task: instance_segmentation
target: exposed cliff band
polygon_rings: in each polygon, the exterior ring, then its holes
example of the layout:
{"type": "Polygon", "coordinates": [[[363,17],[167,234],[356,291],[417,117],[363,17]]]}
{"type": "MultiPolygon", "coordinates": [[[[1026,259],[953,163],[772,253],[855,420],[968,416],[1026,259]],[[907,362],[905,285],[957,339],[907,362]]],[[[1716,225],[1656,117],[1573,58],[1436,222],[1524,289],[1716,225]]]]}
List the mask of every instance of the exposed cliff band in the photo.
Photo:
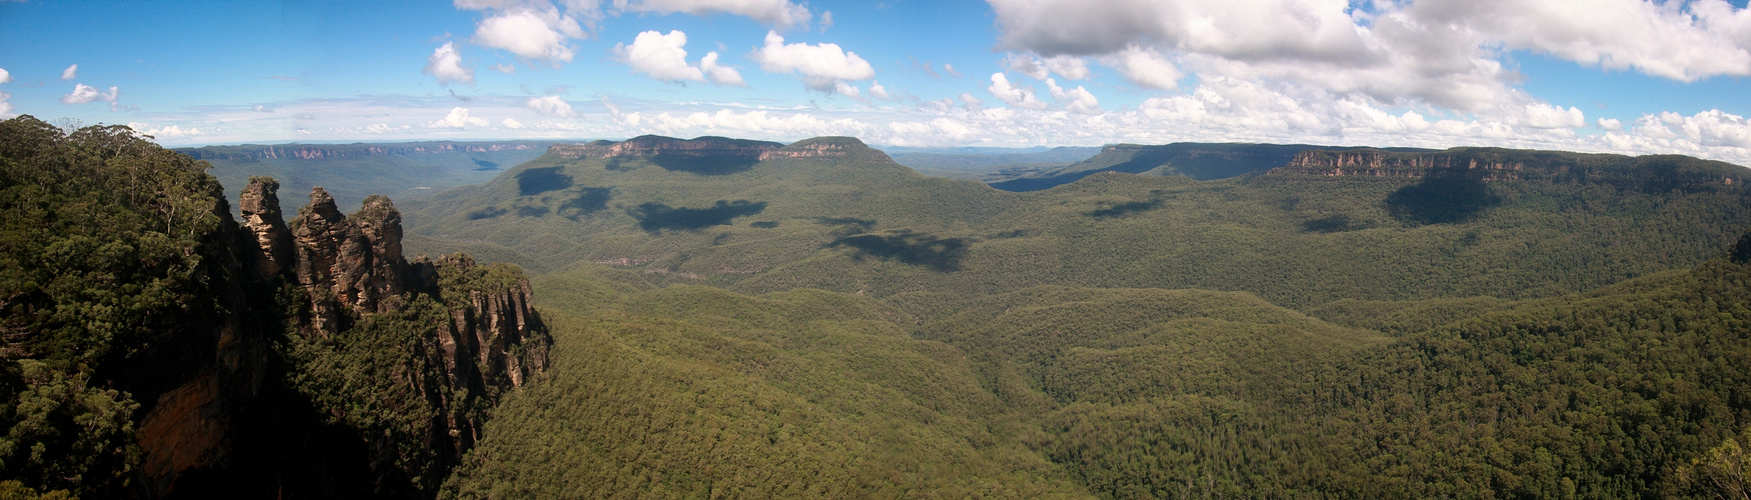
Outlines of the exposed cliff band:
{"type": "MultiPolygon", "coordinates": [[[[422,255],[410,262],[402,254],[401,216],[387,197],[370,196],[357,213],[344,216],[323,188],[312,189],[310,202],[288,223],[283,218],[273,178],[253,178],[241,195],[240,253],[258,288],[283,290],[273,304],[254,304],[250,307],[286,311],[287,347],[279,349],[287,364],[284,384],[310,399],[322,424],[349,429],[367,446],[367,456],[343,460],[366,464],[370,485],[340,486],[344,490],[363,489],[375,495],[430,495],[457,460],[478,441],[485,416],[500,396],[546,368],[550,337],[533,307],[529,283],[518,267],[500,264],[481,266],[462,253],[433,261],[422,255]]],[[[171,393],[145,421],[142,449],[153,491],[159,495],[215,490],[211,474],[181,485],[178,478],[193,470],[230,471],[234,443],[261,437],[237,435],[241,428],[261,428],[262,423],[206,409],[280,403],[249,402],[262,394],[221,394],[215,379],[202,377],[171,393]]],[[[267,362],[259,354],[253,359],[233,359],[231,372],[258,373],[267,362]]],[[[319,496],[338,492],[331,485],[305,491],[319,496]]]]}
{"type": "Polygon", "coordinates": [[[806,140],[789,145],[773,142],[736,139],[708,136],[687,140],[651,135],[646,135],[618,142],[596,141],[585,144],[563,144],[551,146],[549,152],[562,157],[607,159],[612,158],[665,156],[695,158],[743,158],[759,161],[779,159],[846,157],[870,149],[859,140],[848,137],[825,137],[806,140]]]}

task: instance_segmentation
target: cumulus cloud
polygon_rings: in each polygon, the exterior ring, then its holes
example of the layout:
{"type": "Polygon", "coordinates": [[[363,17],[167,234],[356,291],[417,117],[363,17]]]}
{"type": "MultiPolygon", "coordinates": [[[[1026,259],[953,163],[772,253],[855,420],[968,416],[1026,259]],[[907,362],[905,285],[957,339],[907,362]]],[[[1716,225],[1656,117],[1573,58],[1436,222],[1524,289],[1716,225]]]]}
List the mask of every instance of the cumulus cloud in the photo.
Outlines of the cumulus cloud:
{"type": "Polygon", "coordinates": [[[751,59],[761,64],[763,70],[772,73],[799,73],[810,89],[825,92],[833,92],[842,82],[874,79],[875,73],[873,67],[856,53],[842,50],[837,44],[825,43],[814,45],[803,43],[784,44],[784,39],[774,31],[769,31],[764,40],[764,46],[749,54],[751,59]]]}
{"type": "Polygon", "coordinates": [[[11,98],[11,94],[1,91],[0,92],[0,119],[5,119],[13,116],[12,107],[7,101],[11,98]]]}
{"type": "Polygon", "coordinates": [[[841,82],[834,82],[834,93],[840,95],[855,99],[863,99],[860,90],[856,87],[845,82],[839,81],[841,82]]]}
{"type": "Polygon", "coordinates": [[[660,81],[676,83],[691,81],[708,81],[721,85],[743,85],[744,81],[736,69],[718,64],[719,55],[715,52],[709,52],[697,66],[686,62],[686,52],[684,47],[687,42],[687,34],[678,30],[672,30],[666,35],[656,31],[641,32],[631,45],[617,44],[612,50],[618,59],[632,67],[635,72],[642,73],[660,81]]]}
{"type": "Polygon", "coordinates": [[[446,117],[427,124],[426,126],[432,128],[447,128],[462,129],[470,126],[481,127],[486,127],[490,124],[484,119],[475,117],[471,117],[468,109],[460,107],[454,107],[446,117]]]}
{"type": "Polygon", "coordinates": [[[452,82],[474,83],[473,69],[461,67],[461,58],[459,53],[451,42],[447,42],[435,50],[428,58],[428,64],[423,68],[423,73],[435,77],[442,86],[452,82]]]}
{"type": "MultiPolygon", "coordinates": [[[[1051,57],[1087,55],[1111,66],[1139,87],[1169,90],[1185,74],[1309,85],[1391,106],[1426,103],[1465,113],[1526,105],[1513,87],[1518,77],[1502,63],[1509,50],[1530,50],[1606,69],[1626,69],[1686,82],[1713,75],[1751,75],[1751,12],[1722,0],[1659,2],[1647,0],[1563,0],[1532,2],[1497,0],[1454,2],[1415,0],[1358,3],[1339,0],[1250,0],[1223,2],[1192,0],[1114,0],[1095,10],[1079,0],[989,0],[1000,26],[1000,48],[1051,57]]],[[[1031,76],[1042,74],[1038,68],[1010,68],[1031,76]]]]}
{"type": "Polygon", "coordinates": [[[1564,108],[1543,103],[1533,103],[1524,105],[1521,113],[1517,113],[1509,117],[1510,123],[1527,127],[1546,129],[1570,129],[1584,127],[1588,125],[1583,112],[1574,107],[1564,108]]]}
{"type": "Polygon", "coordinates": [[[62,72],[61,80],[71,80],[76,78],[78,66],[77,64],[72,64],[62,72]]]}
{"type": "Polygon", "coordinates": [[[648,12],[664,14],[673,13],[684,13],[698,15],[721,13],[744,16],[764,24],[777,27],[790,27],[806,25],[812,16],[806,7],[786,0],[615,0],[614,4],[618,9],[635,12],[648,12]]]}
{"type": "Polygon", "coordinates": [[[9,72],[3,68],[0,68],[0,83],[8,83],[12,81],[9,72]]]}
{"type": "Polygon", "coordinates": [[[1508,47],[1545,52],[1574,62],[1616,70],[1633,69],[1650,75],[1688,82],[1711,76],[1751,74],[1751,13],[1722,0],[1658,3],[1641,0],[1568,0],[1529,2],[1510,2],[1494,0],[1469,2],[1418,2],[1408,10],[1414,17],[1426,23],[1449,23],[1464,26],[1508,47]]]}
{"type": "Polygon", "coordinates": [[[665,134],[674,134],[685,131],[744,136],[751,133],[767,135],[825,135],[861,131],[861,127],[856,120],[848,118],[831,121],[825,120],[806,113],[798,113],[782,117],[774,115],[764,110],[737,112],[727,109],[722,109],[714,113],[696,112],[680,116],[674,116],[665,112],[652,117],[645,125],[648,129],[665,134]]]}
{"type": "Polygon", "coordinates": [[[1009,54],[1001,63],[1004,68],[1030,77],[1036,80],[1044,80],[1054,73],[1068,80],[1080,80],[1088,78],[1090,74],[1085,61],[1081,57],[1067,56],[1058,56],[1041,59],[1031,54],[1009,54]]]}
{"type": "MultiPolygon", "coordinates": [[[[695,15],[726,14],[745,16],[770,26],[784,28],[807,25],[812,16],[805,6],[785,0],[613,0],[609,2],[596,0],[452,0],[457,9],[487,11],[491,14],[477,23],[473,40],[480,45],[508,51],[526,60],[544,62],[556,67],[573,60],[575,53],[570,41],[588,38],[588,30],[596,30],[604,17],[624,13],[683,13],[695,15]]],[[[720,70],[719,75],[727,82],[734,80],[720,70]]]]}
{"type": "Polygon", "coordinates": [[[568,41],[586,36],[576,18],[562,13],[549,5],[546,9],[521,8],[499,12],[479,22],[474,38],[479,45],[505,50],[527,60],[536,61],[545,61],[555,66],[573,59],[574,53],[568,41]]]}
{"type": "Polygon", "coordinates": [[[1054,79],[1047,78],[1046,83],[1053,99],[1063,105],[1067,111],[1085,114],[1102,114],[1097,98],[1082,86],[1078,86],[1073,89],[1065,89],[1060,87],[1054,79]]]}
{"type": "Polygon", "coordinates": [[[714,84],[734,86],[746,86],[743,78],[735,68],[718,64],[719,56],[715,51],[707,53],[701,60],[700,68],[708,80],[714,84]]]}
{"type": "Polygon", "coordinates": [[[549,116],[569,119],[577,116],[571,105],[556,95],[554,96],[537,97],[528,99],[524,104],[529,108],[544,116],[549,116]]]}
{"type": "Polygon", "coordinates": [[[988,91],[999,99],[1014,107],[1030,109],[1043,109],[1048,105],[1037,99],[1031,87],[1019,87],[1011,84],[1006,76],[1002,73],[994,73],[991,77],[992,84],[987,87],[988,91]]]}
{"type": "Polygon", "coordinates": [[[501,121],[501,125],[507,128],[512,129],[519,129],[523,128],[523,124],[511,118],[506,118],[501,121]]]}
{"type": "Polygon", "coordinates": [[[632,45],[617,44],[614,48],[615,55],[637,72],[646,74],[657,80],[672,82],[704,80],[700,69],[689,65],[685,60],[686,53],[683,48],[687,40],[686,34],[678,30],[672,30],[666,36],[656,31],[644,31],[637,35],[632,45]]]}
{"type": "Polygon", "coordinates": [[[1598,126],[1602,129],[1610,131],[1620,131],[1623,129],[1623,125],[1620,120],[1607,118],[1601,118],[1596,121],[1598,126]]]}
{"type": "Polygon", "coordinates": [[[119,93],[117,87],[111,86],[108,93],[102,93],[93,87],[82,84],[76,84],[75,89],[70,93],[65,95],[61,98],[60,102],[64,104],[83,104],[98,101],[103,101],[112,103],[116,102],[119,93]]]}
{"type": "Polygon", "coordinates": [[[878,82],[873,82],[869,88],[869,92],[872,97],[880,99],[889,100],[896,99],[878,82]]]}
{"type": "Polygon", "coordinates": [[[1132,44],[1125,49],[1105,58],[1106,63],[1120,73],[1126,80],[1140,87],[1162,90],[1172,90],[1178,86],[1178,80],[1184,76],[1173,63],[1154,51],[1132,44]]]}
{"type": "Polygon", "coordinates": [[[200,135],[205,135],[198,128],[192,127],[184,129],[177,125],[170,125],[158,127],[154,127],[147,123],[129,122],[128,127],[143,134],[159,140],[174,139],[190,137],[200,135]]]}

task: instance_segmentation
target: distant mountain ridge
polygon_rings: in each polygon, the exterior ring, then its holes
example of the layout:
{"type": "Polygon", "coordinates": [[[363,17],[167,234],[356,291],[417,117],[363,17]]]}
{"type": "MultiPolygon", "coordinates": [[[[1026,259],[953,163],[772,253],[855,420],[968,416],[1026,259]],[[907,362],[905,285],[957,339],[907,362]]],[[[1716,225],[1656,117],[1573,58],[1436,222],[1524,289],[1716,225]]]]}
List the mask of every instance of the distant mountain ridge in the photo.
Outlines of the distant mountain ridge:
{"type": "Polygon", "coordinates": [[[315,187],[323,187],[343,206],[357,205],[371,194],[383,194],[400,200],[411,199],[451,187],[488,181],[500,171],[545,154],[552,141],[432,141],[389,143],[243,145],[176,149],[172,151],[212,163],[211,172],[229,192],[240,190],[255,176],[275,177],[288,190],[306,192],[315,187]]]}
{"type": "MultiPolygon", "coordinates": [[[[1071,183],[1093,174],[1111,172],[1142,174],[1152,172],[1163,175],[1181,175],[1199,180],[1206,180],[1241,176],[1287,165],[1301,152],[1315,150],[1347,151],[1368,148],[1354,147],[1320,146],[1301,144],[1213,143],[1196,143],[1182,142],[1160,145],[1116,144],[1103,147],[1099,154],[1057,170],[1027,174],[1015,178],[988,183],[994,187],[1008,191],[1036,191],[1071,183]]],[[[1435,151],[1410,148],[1389,148],[1381,151],[1404,152],[1409,153],[1435,151]]]]}
{"type": "Polygon", "coordinates": [[[538,150],[550,143],[546,141],[492,141],[476,142],[435,141],[431,142],[388,143],[362,143],[329,145],[305,144],[210,146],[195,148],[178,148],[172,150],[199,160],[256,160],[294,158],[307,160],[382,155],[404,155],[428,153],[483,152],[526,150],[538,150]]]}

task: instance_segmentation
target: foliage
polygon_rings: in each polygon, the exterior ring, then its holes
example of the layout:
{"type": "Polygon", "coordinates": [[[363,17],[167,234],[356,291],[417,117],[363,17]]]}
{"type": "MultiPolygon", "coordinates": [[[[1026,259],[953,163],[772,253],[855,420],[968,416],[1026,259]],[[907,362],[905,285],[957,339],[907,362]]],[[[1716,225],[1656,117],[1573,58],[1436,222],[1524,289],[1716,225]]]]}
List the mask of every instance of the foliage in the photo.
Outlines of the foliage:
{"type": "MultiPolygon", "coordinates": [[[[447,310],[429,295],[418,295],[401,310],[365,316],[351,328],[328,338],[307,338],[297,334],[288,335],[282,351],[294,368],[288,371],[291,385],[309,397],[316,410],[324,413],[329,423],[352,429],[373,444],[373,468],[400,472],[413,488],[430,488],[441,482],[446,466],[433,456],[434,425],[442,415],[435,401],[429,401],[424,388],[443,375],[426,361],[436,357],[436,336],[433,329],[448,320],[447,310]]],[[[462,413],[484,411],[466,404],[476,400],[465,398],[455,410],[462,413]]],[[[400,485],[388,484],[388,491],[400,490],[400,485]]]]}
{"type": "Polygon", "coordinates": [[[158,395],[180,383],[212,355],[214,330],[230,321],[233,260],[226,205],[217,182],[205,174],[206,164],[159,148],[124,126],[93,126],[67,133],[27,115],[0,122],[0,214],[0,323],[5,345],[0,350],[0,372],[4,373],[5,406],[0,419],[6,438],[0,445],[0,478],[19,480],[24,488],[70,491],[85,496],[114,496],[133,487],[138,458],[132,423],[158,395]]]}

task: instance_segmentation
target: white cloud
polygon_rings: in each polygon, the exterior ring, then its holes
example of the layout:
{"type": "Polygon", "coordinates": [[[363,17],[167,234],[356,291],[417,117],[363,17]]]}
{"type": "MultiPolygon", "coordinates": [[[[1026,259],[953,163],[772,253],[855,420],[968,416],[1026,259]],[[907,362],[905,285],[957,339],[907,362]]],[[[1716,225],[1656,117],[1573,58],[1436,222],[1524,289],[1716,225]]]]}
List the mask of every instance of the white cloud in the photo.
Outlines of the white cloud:
{"type": "Polygon", "coordinates": [[[613,50],[618,58],[633,68],[635,72],[644,73],[655,79],[668,82],[695,81],[703,81],[703,75],[700,69],[689,65],[685,60],[686,54],[684,49],[687,39],[686,34],[678,30],[672,30],[666,36],[656,31],[644,31],[637,35],[632,45],[617,44],[613,50]]]}
{"type": "Polygon", "coordinates": [[[860,90],[856,87],[845,82],[840,81],[835,83],[834,93],[855,99],[862,99],[860,90]]]}
{"type": "Polygon", "coordinates": [[[1044,80],[1054,73],[1068,80],[1080,80],[1088,78],[1090,73],[1083,58],[1071,56],[1058,56],[1041,59],[1032,54],[1009,54],[1002,62],[1003,67],[1009,70],[1018,72],[1036,80],[1044,80]]]}
{"type": "Polygon", "coordinates": [[[0,83],[8,83],[12,81],[9,72],[3,68],[0,68],[0,83]]]}
{"type": "Polygon", "coordinates": [[[894,100],[895,98],[878,82],[873,82],[869,88],[870,95],[875,98],[887,100],[894,100]]]}
{"type": "Polygon", "coordinates": [[[1016,72],[1037,80],[1043,80],[1049,77],[1050,73],[1039,60],[1028,54],[1010,54],[1001,61],[1001,66],[1007,70],[1016,72]]]}
{"type": "Polygon", "coordinates": [[[176,125],[171,125],[159,127],[153,127],[147,123],[129,122],[128,127],[143,134],[150,136],[158,140],[162,140],[184,138],[201,135],[206,135],[197,128],[193,127],[184,129],[176,125]]]}
{"type": "Polygon", "coordinates": [[[484,119],[475,117],[471,117],[468,109],[460,107],[454,107],[445,118],[430,123],[425,126],[435,128],[450,128],[461,129],[469,126],[482,127],[486,127],[490,124],[484,119]]]}
{"type": "Polygon", "coordinates": [[[1135,45],[1130,45],[1125,49],[1103,59],[1106,64],[1114,68],[1127,80],[1140,87],[1162,90],[1171,90],[1178,87],[1178,80],[1184,76],[1173,63],[1154,51],[1135,45]]]}
{"type": "Polygon", "coordinates": [[[1715,75],[1751,75],[1751,13],[1721,0],[1658,3],[1641,0],[1552,0],[1533,2],[1510,2],[1495,0],[1462,2],[1418,2],[1408,10],[1423,23],[1450,23],[1464,26],[1491,40],[1510,47],[1546,52],[1577,63],[1618,70],[1633,68],[1646,74],[1688,82],[1715,75]]]}
{"type": "Polygon", "coordinates": [[[1623,125],[1620,120],[1607,118],[1601,118],[1596,121],[1598,126],[1602,129],[1610,131],[1620,131],[1623,129],[1623,125]]]}
{"type": "Polygon", "coordinates": [[[1003,73],[994,73],[991,77],[992,84],[986,88],[990,93],[1011,106],[1029,109],[1043,109],[1047,107],[1046,103],[1038,100],[1030,87],[1019,87],[1012,85],[1003,73]]]}
{"type": "Polygon", "coordinates": [[[1063,89],[1053,79],[1047,78],[1046,83],[1050,93],[1054,100],[1065,106],[1066,111],[1085,114],[1102,114],[1097,98],[1082,86],[1078,86],[1073,89],[1063,89]]]}
{"type": "Polygon", "coordinates": [[[521,123],[511,118],[506,118],[501,121],[501,125],[507,128],[514,129],[520,129],[524,127],[521,123]]]}
{"type": "Polygon", "coordinates": [[[473,83],[474,77],[472,70],[461,66],[461,57],[452,42],[447,42],[435,50],[428,58],[428,63],[421,72],[425,74],[434,76],[441,85],[453,82],[473,83]]]}
{"type": "Polygon", "coordinates": [[[873,79],[875,75],[873,66],[853,52],[843,51],[837,44],[825,43],[814,45],[803,43],[785,44],[783,38],[773,31],[769,31],[764,40],[764,46],[750,54],[750,59],[760,63],[765,71],[773,73],[800,73],[809,89],[830,93],[837,87],[836,83],[873,79]]]}
{"type": "Polygon", "coordinates": [[[76,84],[75,89],[70,93],[65,95],[61,98],[60,102],[64,104],[83,104],[98,101],[103,101],[112,103],[116,102],[119,93],[117,87],[111,86],[108,93],[101,93],[96,88],[82,84],[76,84]]]}
{"type": "Polygon", "coordinates": [[[632,45],[618,44],[612,49],[617,58],[632,67],[635,72],[646,74],[660,81],[676,83],[688,81],[709,81],[715,84],[742,86],[744,82],[738,71],[733,68],[717,64],[720,56],[715,52],[708,52],[698,65],[689,65],[684,47],[687,42],[686,33],[674,29],[666,35],[656,31],[645,31],[637,35],[632,45]]]}
{"type": "Polygon", "coordinates": [[[744,81],[738,70],[732,67],[718,65],[719,56],[716,51],[709,52],[701,59],[700,68],[710,82],[720,85],[739,86],[746,86],[744,81]]]}
{"type": "MultiPolygon", "coordinates": [[[[1510,51],[1526,49],[1606,69],[1627,69],[1686,82],[1717,75],[1751,75],[1751,11],[1720,0],[1666,1],[1639,0],[1455,1],[1415,0],[1356,2],[1341,0],[1241,0],[1222,2],[1195,0],[1113,0],[1091,9],[1081,0],[989,0],[1000,26],[1000,48],[1049,56],[1093,56],[1142,88],[1171,89],[1184,71],[1202,77],[1224,77],[1309,85],[1391,106],[1429,104],[1464,113],[1525,105],[1526,98],[1513,88],[1519,77],[1502,62],[1510,51]]],[[[1042,72],[1020,63],[1012,69],[1035,77],[1042,72]]]]}
{"type": "Polygon", "coordinates": [[[6,119],[13,116],[13,107],[7,101],[11,96],[11,94],[1,91],[0,92],[0,119],[6,119]]]}
{"type": "Polygon", "coordinates": [[[984,101],[969,93],[963,93],[958,96],[959,100],[963,103],[965,108],[972,111],[976,111],[982,109],[984,105],[984,101]]]}
{"type": "Polygon", "coordinates": [[[567,119],[576,117],[576,114],[571,105],[558,96],[553,96],[537,97],[528,99],[525,104],[529,108],[544,116],[550,116],[567,119]]]}
{"type": "Polygon", "coordinates": [[[76,78],[78,66],[77,64],[72,64],[62,72],[61,80],[71,80],[76,78]]]}
{"type": "Polygon", "coordinates": [[[1509,122],[1516,125],[1535,128],[1548,129],[1565,128],[1570,129],[1584,127],[1588,124],[1582,111],[1572,107],[1566,109],[1543,103],[1533,103],[1522,106],[1523,112],[1510,117],[1509,122]]]}
{"type": "Polygon", "coordinates": [[[568,42],[574,38],[585,38],[585,34],[575,18],[569,15],[564,15],[549,5],[546,9],[516,9],[497,13],[483,20],[477,26],[474,40],[481,45],[505,50],[525,59],[535,61],[545,61],[555,66],[572,60],[574,53],[568,42]]]}
{"type": "Polygon", "coordinates": [[[698,15],[717,13],[724,13],[748,17],[766,25],[778,27],[793,27],[807,24],[812,16],[806,7],[784,0],[614,0],[615,8],[634,12],[673,13],[684,13],[698,15]]]}
{"type": "Polygon", "coordinates": [[[488,66],[488,69],[506,74],[516,74],[516,68],[513,64],[505,63],[500,63],[488,66]]]}
{"type": "Polygon", "coordinates": [[[942,65],[943,70],[952,77],[959,77],[963,75],[955,69],[952,64],[946,63],[942,65]]]}

